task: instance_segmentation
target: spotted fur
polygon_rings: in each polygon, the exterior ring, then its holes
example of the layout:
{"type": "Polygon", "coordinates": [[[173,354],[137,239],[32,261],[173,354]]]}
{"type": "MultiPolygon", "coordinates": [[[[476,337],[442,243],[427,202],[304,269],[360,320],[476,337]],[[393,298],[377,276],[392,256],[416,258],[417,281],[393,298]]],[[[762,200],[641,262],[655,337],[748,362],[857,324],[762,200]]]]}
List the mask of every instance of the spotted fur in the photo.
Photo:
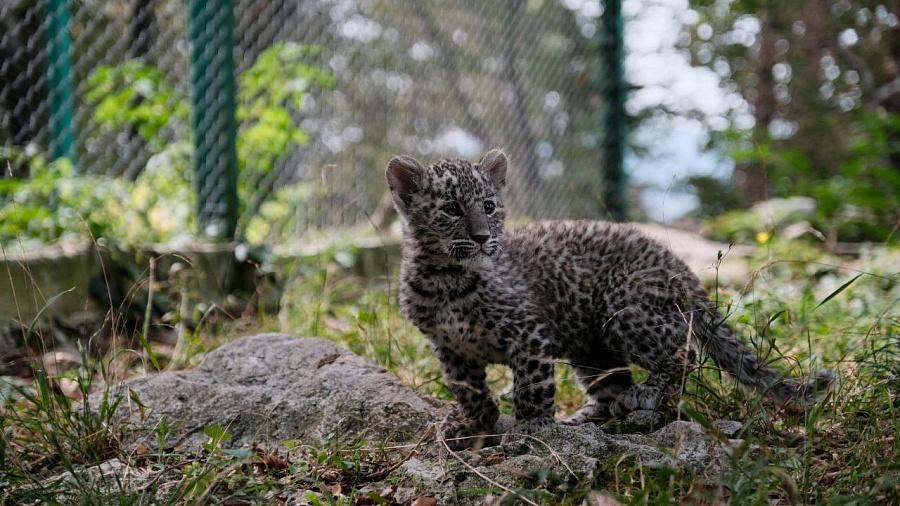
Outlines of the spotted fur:
{"type": "MultiPolygon", "coordinates": [[[[392,196],[403,223],[403,253],[400,284],[400,300],[403,313],[431,342],[458,405],[441,426],[447,439],[492,431],[499,412],[486,383],[485,366],[495,363],[510,365],[514,374],[514,408],[519,430],[533,431],[554,424],[554,358],[572,363],[589,401],[564,423],[577,424],[593,418],[615,416],[639,409],[657,409],[696,362],[695,348],[705,350],[744,386],[763,389],[780,402],[812,402],[829,388],[833,375],[823,370],[811,383],[785,378],[736,338],[690,270],[668,250],[626,225],[584,221],[539,222],[504,232],[506,155],[495,149],[474,164],[464,160],[439,160],[427,168],[407,155],[392,159],[385,171],[392,196]],[[627,365],[635,364],[649,371],[649,379],[637,385],[627,365]]],[[[460,439],[455,448],[467,444],[460,439]]]]}

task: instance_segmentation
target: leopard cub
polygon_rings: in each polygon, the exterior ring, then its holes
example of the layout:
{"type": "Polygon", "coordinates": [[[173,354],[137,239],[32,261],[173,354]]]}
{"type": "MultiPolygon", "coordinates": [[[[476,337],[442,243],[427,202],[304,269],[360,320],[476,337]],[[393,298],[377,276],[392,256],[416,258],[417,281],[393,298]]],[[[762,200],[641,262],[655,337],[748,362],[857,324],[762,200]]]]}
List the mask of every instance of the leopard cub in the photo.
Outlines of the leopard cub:
{"type": "Polygon", "coordinates": [[[695,350],[708,353],[743,386],[765,390],[776,402],[815,403],[831,386],[834,374],[822,370],[810,382],[785,378],[736,338],[690,269],[670,251],[626,225],[586,221],[549,221],[504,231],[507,158],[500,150],[491,150],[477,164],[458,159],[443,159],[426,167],[410,156],[395,156],[386,167],[386,178],[403,226],[400,296],[402,312],[431,342],[448,385],[459,403],[442,424],[442,434],[454,448],[466,447],[470,435],[492,431],[500,413],[486,383],[486,365],[507,364],[514,372],[514,411],[519,431],[534,431],[554,424],[554,358],[571,363],[587,395],[587,403],[562,423],[578,424],[590,419],[622,415],[633,410],[652,410],[664,403],[696,360],[695,350]],[[649,371],[649,379],[636,385],[628,369],[631,363],[649,371]]]}

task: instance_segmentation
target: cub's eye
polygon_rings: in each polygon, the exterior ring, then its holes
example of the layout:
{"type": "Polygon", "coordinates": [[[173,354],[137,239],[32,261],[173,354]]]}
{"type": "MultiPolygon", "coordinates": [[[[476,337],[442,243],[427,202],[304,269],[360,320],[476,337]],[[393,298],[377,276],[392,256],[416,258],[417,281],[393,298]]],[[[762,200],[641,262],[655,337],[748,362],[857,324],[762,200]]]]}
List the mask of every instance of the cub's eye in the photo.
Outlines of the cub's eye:
{"type": "Polygon", "coordinates": [[[442,210],[449,215],[454,216],[461,216],[463,213],[462,209],[457,202],[452,202],[443,206],[442,210]]]}
{"type": "Polygon", "coordinates": [[[494,212],[496,207],[494,203],[491,201],[485,201],[483,205],[485,213],[490,214],[494,212]]]}

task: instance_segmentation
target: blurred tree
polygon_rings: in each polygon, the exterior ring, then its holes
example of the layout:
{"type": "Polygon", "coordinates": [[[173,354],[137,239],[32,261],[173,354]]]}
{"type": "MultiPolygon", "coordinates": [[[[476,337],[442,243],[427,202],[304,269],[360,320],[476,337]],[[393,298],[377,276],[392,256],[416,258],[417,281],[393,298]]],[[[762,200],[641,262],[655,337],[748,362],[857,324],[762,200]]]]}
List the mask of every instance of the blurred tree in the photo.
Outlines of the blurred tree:
{"type": "MultiPolygon", "coordinates": [[[[802,192],[818,198],[826,219],[855,214],[851,206],[867,210],[856,217],[877,221],[882,239],[899,218],[897,195],[900,191],[900,130],[897,126],[900,101],[900,0],[807,0],[803,2],[780,2],[776,0],[692,0],[692,6],[700,15],[700,20],[691,30],[690,47],[695,63],[712,67],[723,79],[723,86],[735,88],[753,107],[755,123],[747,145],[745,136],[737,135],[735,182],[744,188],[749,201],[802,192]]],[[[865,236],[860,226],[849,235],[865,236]]]]}
{"type": "MultiPolygon", "coordinates": [[[[156,55],[151,52],[153,38],[158,37],[157,15],[155,11],[159,0],[134,0],[131,6],[131,14],[129,28],[131,40],[130,55],[132,59],[140,60],[149,65],[155,65],[156,55]]],[[[130,126],[128,132],[129,152],[142,153],[146,148],[143,143],[143,138],[134,126],[130,126]]],[[[131,180],[135,180],[145,166],[141,164],[133,164],[126,170],[124,175],[131,180]]],[[[134,95],[132,107],[139,107],[142,99],[141,95],[134,95]]]]}
{"type": "MultiPolygon", "coordinates": [[[[43,41],[43,33],[41,12],[36,3],[22,0],[0,0],[0,147],[9,145],[21,148],[32,142],[46,143],[46,115],[41,103],[47,99],[47,93],[44,85],[45,71],[43,44],[33,44],[32,40],[43,41]]],[[[29,171],[26,157],[4,156],[4,160],[9,160],[17,166],[11,167],[14,174],[20,177],[27,177],[29,171]]],[[[6,166],[0,173],[6,173],[6,166]]]]}
{"type": "MultiPolygon", "coordinates": [[[[602,197],[601,126],[597,119],[604,89],[600,45],[603,33],[598,29],[600,9],[582,10],[587,2],[530,1],[510,0],[503,2],[427,2],[407,0],[401,3],[383,2],[371,17],[387,26],[385,36],[395,29],[399,37],[383,42],[391,57],[382,61],[385,67],[409,79],[410,89],[393,96],[388,92],[385,102],[370,104],[378,112],[395,109],[393,129],[388,131],[388,145],[401,139],[409,143],[407,149],[422,154],[475,156],[436,145],[433,140],[454,127],[473,135],[483,149],[499,146],[510,151],[516,171],[511,175],[514,215],[537,218],[568,217],[593,218],[608,217],[602,197]],[[403,16],[404,11],[413,11],[415,17],[403,16]]],[[[378,84],[369,82],[362,96],[370,98],[378,84]]],[[[369,48],[368,61],[378,61],[369,48]]]]}

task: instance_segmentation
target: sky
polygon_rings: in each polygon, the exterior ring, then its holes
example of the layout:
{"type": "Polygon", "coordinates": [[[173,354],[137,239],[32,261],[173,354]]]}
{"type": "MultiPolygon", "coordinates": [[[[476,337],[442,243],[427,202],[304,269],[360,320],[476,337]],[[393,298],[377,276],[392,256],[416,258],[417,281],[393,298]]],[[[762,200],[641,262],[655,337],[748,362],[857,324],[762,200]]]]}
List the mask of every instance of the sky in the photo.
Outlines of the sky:
{"type": "MultiPolygon", "coordinates": [[[[698,203],[695,196],[678,189],[678,182],[691,175],[706,175],[726,178],[732,173],[734,162],[723,154],[706,148],[710,131],[723,130],[732,125],[748,129],[753,123],[750,107],[739,94],[728,92],[720,86],[721,78],[712,68],[691,66],[689,53],[679,45],[683,26],[696,27],[700,18],[689,6],[687,0],[623,0],[625,22],[626,80],[637,89],[629,94],[626,105],[627,112],[632,115],[661,108],[672,113],[667,115],[659,114],[644,122],[630,133],[630,142],[642,147],[641,153],[630,152],[624,161],[632,184],[642,187],[642,204],[651,219],[664,222],[676,220],[696,207],[698,203]]],[[[755,36],[753,22],[737,23],[733,39],[751,42],[755,36]]],[[[698,35],[710,36],[712,32],[698,27],[698,35]]]]}

